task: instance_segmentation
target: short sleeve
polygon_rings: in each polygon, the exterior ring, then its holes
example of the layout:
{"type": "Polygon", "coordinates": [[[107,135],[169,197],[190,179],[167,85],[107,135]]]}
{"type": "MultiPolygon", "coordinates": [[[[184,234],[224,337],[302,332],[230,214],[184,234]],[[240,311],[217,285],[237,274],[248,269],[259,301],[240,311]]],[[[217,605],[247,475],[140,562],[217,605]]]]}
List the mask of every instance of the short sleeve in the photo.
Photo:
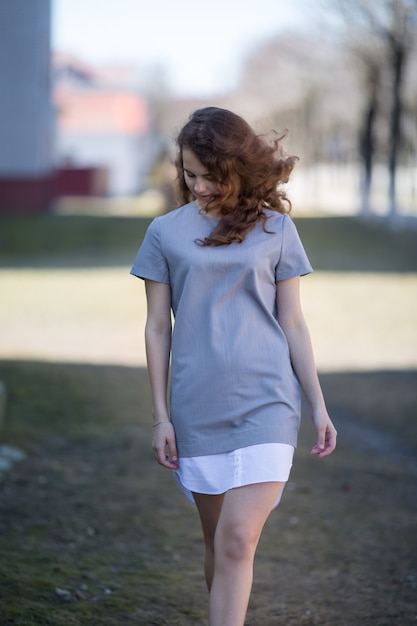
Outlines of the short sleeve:
{"type": "Polygon", "coordinates": [[[275,269],[275,276],[276,282],[297,276],[302,276],[311,273],[313,270],[303,246],[293,221],[287,214],[282,221],[282,244],[280,257],[275,269]]]}
{"type": "Polygon", "coordinates": [[[130,272],[131,274],[140,278],[168,284],[170,283],[169,267],[162,250],[160,227],[157,218],[152,221],[147,230],[143,241],[140,247],[130,272]]]}

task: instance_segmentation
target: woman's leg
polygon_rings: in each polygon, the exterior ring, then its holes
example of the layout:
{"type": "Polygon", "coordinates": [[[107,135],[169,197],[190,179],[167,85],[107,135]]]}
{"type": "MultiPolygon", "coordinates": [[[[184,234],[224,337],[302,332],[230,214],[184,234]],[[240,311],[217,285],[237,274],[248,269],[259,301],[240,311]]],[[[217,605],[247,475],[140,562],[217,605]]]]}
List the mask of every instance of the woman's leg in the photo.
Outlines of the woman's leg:
{"type": "Polygon", "coordinates": [[[271,482],[267,483],[253,484],[230,490],[225,495],[215,534],[215,566],[212,586],[210,594],[209,621],[209,626],[243,626],[245,618],[252,585],[253,573],[253,564],[256,548],[264,525],[285,483],[271,482]]]}
{"type": "Polygon", "coordinates": [[[200,517],[205,544],[205,564],[204,568],[206,581],[209,593],[211,589],[214,572],[214,542],[216,529],[222,506],[224,498],[224,494],[216,495],[212,495],[193,493],[194,497],[200,517]]]}

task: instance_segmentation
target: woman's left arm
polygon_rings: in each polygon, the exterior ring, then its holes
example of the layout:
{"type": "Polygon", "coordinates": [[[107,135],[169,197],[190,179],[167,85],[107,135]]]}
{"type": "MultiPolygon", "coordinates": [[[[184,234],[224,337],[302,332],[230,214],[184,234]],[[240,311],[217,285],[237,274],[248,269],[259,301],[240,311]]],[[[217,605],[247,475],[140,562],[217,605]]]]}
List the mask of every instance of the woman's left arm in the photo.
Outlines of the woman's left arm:
{"type": "Polygon", "coordinates": [[[322,392],[317,373],[309,331],[302,312],[299,291],[300,277],[296,277],[277,282],[277,299],[278,321],[286,336],[289,347],[292,365],[308,402],[312,419],[317,431],[317,442],[310,453],[323,457],[328,455],[335,449],[337,432],[328,414],[322,392]]]}

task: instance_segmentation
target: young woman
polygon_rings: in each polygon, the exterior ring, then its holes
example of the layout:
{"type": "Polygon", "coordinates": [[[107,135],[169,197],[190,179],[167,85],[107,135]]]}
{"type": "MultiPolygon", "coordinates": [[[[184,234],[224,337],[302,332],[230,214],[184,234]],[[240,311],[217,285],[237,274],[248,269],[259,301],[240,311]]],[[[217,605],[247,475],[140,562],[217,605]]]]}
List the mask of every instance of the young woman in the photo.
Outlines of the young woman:
{"type": "Polygon", "coordinates": [[[270,143],[258,136],[240,116],[227,110],[211,107],[195,111],[177,137],[177,160],[179,208],[152,221],[131,270],[134,275],[145,279],[148,309],[145,337],[153,403],[153,449],[158,463],[174,472],[179,487],[198,507],[206,548],[205,573],[209,594],[209,626],[243,626],[251,589],[254,555],[264,523],[279,500],[290,470],[300,422],[300,384],[305,394],[318,437],[311,452],[322,458],[334,451],[337,433],[328,415],[316,371],[308,330],[300,307],[299,278],[312,270],[289,213],[291,206],[280,186],[287,181],[296,159],[283,156],[277,140],[270,143]],[[171,361],[170,403],[168,409],[167,392],[170,357],[171,361]],[[171,310],[176,322],[171,328],[171,310]]]}

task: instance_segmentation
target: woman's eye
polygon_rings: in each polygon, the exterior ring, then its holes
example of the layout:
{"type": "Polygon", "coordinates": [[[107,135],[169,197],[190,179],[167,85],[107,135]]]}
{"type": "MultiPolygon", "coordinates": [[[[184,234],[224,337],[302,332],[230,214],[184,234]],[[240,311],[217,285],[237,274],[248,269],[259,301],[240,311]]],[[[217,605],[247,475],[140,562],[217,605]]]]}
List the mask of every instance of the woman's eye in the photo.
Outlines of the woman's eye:
{"type": "Polygon", "coordinates": [[[194,176],[195,175],[189,172],[185,171],[185,175],[189,178],[193,178],[194,176]]]}

